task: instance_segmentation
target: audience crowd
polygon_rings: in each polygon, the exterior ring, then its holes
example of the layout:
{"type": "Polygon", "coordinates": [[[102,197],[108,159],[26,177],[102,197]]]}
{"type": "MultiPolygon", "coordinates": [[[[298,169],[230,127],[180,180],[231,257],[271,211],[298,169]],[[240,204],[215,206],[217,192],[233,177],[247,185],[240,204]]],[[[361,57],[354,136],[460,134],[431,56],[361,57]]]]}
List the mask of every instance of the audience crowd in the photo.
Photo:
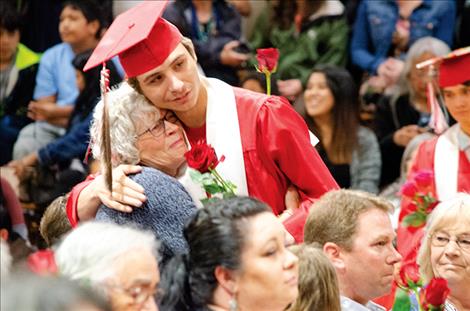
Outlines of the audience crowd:
{"type": "Polygon", "coordinates": [[[46,1],[40,10],[32,1],[0,0],[0,277],[2,310],[92,310],[96,311],[171,310],[225,311],[470,310],[470,60],[468,33],[470,1],[457,0],[201,0],[121,1],[74,0],[46,1]],[[274,68],[264,69],[256,52],[270,47],[280,51],[274,68]],[[443,285],[439,302],[429,296],[436,280],[443,285]],[[48,11],[41,19],[33,12],[48,11]]]}

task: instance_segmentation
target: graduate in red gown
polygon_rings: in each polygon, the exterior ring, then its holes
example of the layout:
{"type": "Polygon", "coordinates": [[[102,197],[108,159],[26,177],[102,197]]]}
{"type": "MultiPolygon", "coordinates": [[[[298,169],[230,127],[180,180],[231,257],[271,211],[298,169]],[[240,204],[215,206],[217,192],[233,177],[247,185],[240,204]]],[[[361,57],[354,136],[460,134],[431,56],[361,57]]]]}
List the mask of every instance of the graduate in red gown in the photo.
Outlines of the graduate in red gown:
{"type": "MultiPolygon", "coordinates": [[[[444,99],[447,110],[457,123],[448,129],[441,135],[420,145],[409,174],[410,178],[420,171],[432,171],[434,175],[434,182],[432,186],[434,197],[441,201],[452,198],[458,192],[470,192],[470,47],[462,50],[453,52],[443,59],[439,67],[439,83],[444,99]]],[[[422,229],[406,228],[400,225],[397,234],[397,244],[399,252],[403,255],[404,260],[415,260],[417,251],[422,237],[422,229]]],[[[401,210],[400,220],[404,217],[404,209],[401,210]]]]}
{"type": "MultiPolygon", "coordinates": [[[[176,27],[160,17],[166,5],[166,1],[145,1],[121,15],[115,20],[98,45],[86,66],[85,70],[101,64],[111,57],[118,55],[129,79],[129,83],[142,93],[157,107],[172,110],[183,124],[190,143],[202,140],[213,146],[219,156],[224,155],[226,160],[217,166],[217,170],[225,179],[237,184],[237,194],[253,196],[267,203],[276,215],[285,214],[285,194],[291,184],[297,189],[304,204],[283,217],[286,228],[299,242],[303,237],[303,227],[311,201],[328,191],[338,187],[310,141],[309,131],[305,123],[284,98],[264,95],[233,87],[219,80],[203,77],[198,73],[195,61],[188,50],[181,42],[184,40],[176,27]]],[[[69,200],[68,213],[70,218],[77,218],[74,211],[82,185],[73,190],[69,200]]]]}

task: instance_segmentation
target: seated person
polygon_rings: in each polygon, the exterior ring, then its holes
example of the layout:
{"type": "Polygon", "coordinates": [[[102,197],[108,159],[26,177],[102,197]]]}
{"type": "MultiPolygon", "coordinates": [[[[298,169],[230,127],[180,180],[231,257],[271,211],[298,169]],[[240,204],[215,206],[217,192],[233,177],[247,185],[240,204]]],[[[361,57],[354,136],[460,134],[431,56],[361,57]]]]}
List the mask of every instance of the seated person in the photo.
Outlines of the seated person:
{"type": "MultiPolygon", "coordinates": [[[[83,68],[90,56],[90,50],[79,54],[71,61],[77,78],[76,83],[80,93],[72,112],[65,135],[50,142],[38,150],[32,152],[19,159],[11,161],[8,165],[14,168],[16,174],[22,182],[22,187],[26,193],[22,200],[30,200],[40,205],[47,205],[56,197],[66,192],[70,191],[71,187],[85,178],[87,169],[81,161],[85,156],[87,150],[89,138],[89,128],[92,117],[92,112],[100,96],[100,70],[95,68],[83,73],[83,68]],[[37,185],[33,185],[29,188],[41,188],[42,193],[36,194],[35,189],[28,189],[29,176],[28,171],[35,166],[39,166],[44,171],[54,175],[57,170],[49,168],[54,166],[59,168],[58,173],[53,179],[59,181],[48,188],[42,186],[40,180],[37,185]]],[[[118,71],[112,62],[108,62],[107,67],[109,71],[109,84],[111,87],[122,81],[118,71]]]]}
{"type": "Polygon", "coordinates": [[[29,49],[24,45],[20,43],[20,30],[22,26],[22,17],[8,1],[3,1],[0,6],[0,34],[2,47],[0,51],[0,74],[1,80],[0,103],[0,166],[9,162],[12,158],[13,146],[21,129],[33,121],[25,115],[27,115],[27,106],[32,98],[35,85],[36,74],[38,69],[40,56],[29,49]]]}
{"type": "Polygon", "coordinates": [[[345,69],[331,66],[318,66],[312,72],[309,77],[304,94],[304,108],[301,112],[310,130],[321,140],[316,147],[322,159],[341,188],[348,188],[366,191],[377,194],[382,163],[380,157],[379,145],[375,134],[369,129],[360,125],[359,112],[358,92],[352,77],[345,69]]]}
{"type": "Polygon", "coordinates": [[[381,186],[386,186],[398,178],[400,170],[400,162],[406,147],[413,138],[429,129],[428,125],[430,118],[430,108],[428,104],[426,93],[426,85],[429,80],[427,69],[417,69],[416,65],[421,62],[437,56],[442,56],[450,52],[449,48],[443,41],[430,37],[426,37],[416,41],[411,47],[406,56],[404,68],[397,91],[391,96],[382,98],[378,103],[374,121],[374,128],[379,140],[382,159],[382,163],[387,164],[382,166],[381,175],[381,186]]]}
{"type": "Polygon", "coordinates": [[[291,311],[341,311],[338,282],[335,270],[333,266],[322,250],[314,244],[310,245],[305,244],[293,246],[289,248],[299,259],[299,296],[293,305],[286,310],[291,311]]]}
{"type": "Polygon", "coordinates": [[[162,287],[164,294],[161,301],[162,310],[261,310],[281,311],[286,309],[298,296],[298,259],[286,247],[285,231],[281,223],[271,212],[268,206],[258,200],[247,197],[235,197],[230,199],[222,199],[197,211],[183,230],[189,247],[189,252],[182,256],[177,256],[170,261],[162,279],[162,287]]]}
{"type": "Polygon", "coordinates": [[[420,38],[430,36],[445,42],[448,46],[452,46],[456,12],[455,2],[451,1],[384,1],[366,0],[361,2],[358,7],[352,35],[350,49],[352,63],[372,75],[377,75],[386,85],[395,84],[403,68],[403,60],[409,48],[420,38]]]}
{"type": "Polygon", "coordinates": [[[470,291],[470,195],[461,193],[452,199],[444,201],[437,206],[430,215],[427,222],[425,234],[420,248],[417,262],[419,264],[421,274],[424,278],[425,285],[434,277],[446,278],[450,293],[445,304],[445,310],[468,310],[470,307],[470,298],[468,294],[470,291]]]}
{"type": "Polygon", "coordinates": [[[386,310],[371,300],[389,293],[394,279],[394,266],[401,261],[401,256],[396,250],[393,244],[395,236],[388,213],[392,207],[390,203],[382,199],[361,191],[345,190],[330,191],[312,205],[305,227],[304,236],[305,243],[319,243],[327,256],[335,268],[338,279],[341,298],[341,310],[386,310]]]}
{"type": "Polygon", "coordinates": [[[97,44],[103,28],[103,19],[101,9],[94,0],[71,0],[65,2],[60,17],[59,30],[62,42],[46,50],[40,61],[33,98],[28,107],[28,116],[36,121],[22,129],[14,146],[13,153],[13,160],[20,159],[44,146],[53,140],[63,135],[74,107],[75,102],[79,94],[79,90],[76,86],[76,76],[72,61],[77,54],[94,48],[97,44]]]}
{"type": "Polygon", "coordinates": [[[160,280],[159,269],[157,263],[158,244],[153,234],[125,226],[95,222],[87,222],[69,233],[57,249],[55,258],[60,275],[77,282],[82,285],[90,288],[106,297],[114,311],[123,311],[135,309],[158,310],[155,300],[155,294],[160,280]]]}

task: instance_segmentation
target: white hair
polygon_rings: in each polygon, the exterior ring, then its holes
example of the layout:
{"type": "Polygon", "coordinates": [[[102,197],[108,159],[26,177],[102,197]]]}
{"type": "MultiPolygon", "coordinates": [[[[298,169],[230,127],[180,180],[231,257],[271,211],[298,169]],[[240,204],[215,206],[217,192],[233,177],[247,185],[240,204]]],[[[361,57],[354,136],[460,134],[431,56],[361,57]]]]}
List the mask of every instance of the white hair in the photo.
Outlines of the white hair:
{"type": "MultiPolygon", "coordinates": [[[[150,128],[161,118],[160,110],[154,106],[142,95],[136,92],[128,83],[123,82],[119,87],[107,93],[107,97],[109,121],[110,137],[112,160],[113,167],[123,164],[136,164],[140,162],[139,152],[136,146],[137,136],[142,133],[136,133],[139,130],[150,128]]],[[[103,160],[104,156],[103,152],[100,147],[103,139],[102,134],[102,122],[103,100],[101,99],[94,111],[92,124],[90,129],[91,143],[93,154],[96,159],[103,160]]]]}
{"type": "Polygon", "coordinates": [[[401,94],[409,93],[413,96],[414,92],[411,87],[408,81],[408,76],[412,68],[413,62],[419,57],[425,53],[430,53],[436,56],[443,56],[447,54],[451,51],[448,45],[443,41],[439,39],[432,37],[428,36],[419,39],[412,44],[406,55],[406,57],[403,70],[401,74],[400,79],[398,83],[399,90],[397,91],[401,94]]]}
{"type": "Polygon", "coordinates": [[[1,281],[3,282],[8,276],[10,272],[12,262],[12,258],[9,249],[8,244],[2,239],[0,239],[0,269],[1,281]]]}
{"type": "Polygon", "coordinates": [[[89,221],[79,226],[68,234],[59,246],[55,253],[55,258],[60,274],[71,279],[99,290],[104,282],[114,276],[114,262],[122,255],[126,253],[133,252],[137,249],[147,249],[157,258],[158,244],[153,233],[126,226],[103,222],[89,221]]]}

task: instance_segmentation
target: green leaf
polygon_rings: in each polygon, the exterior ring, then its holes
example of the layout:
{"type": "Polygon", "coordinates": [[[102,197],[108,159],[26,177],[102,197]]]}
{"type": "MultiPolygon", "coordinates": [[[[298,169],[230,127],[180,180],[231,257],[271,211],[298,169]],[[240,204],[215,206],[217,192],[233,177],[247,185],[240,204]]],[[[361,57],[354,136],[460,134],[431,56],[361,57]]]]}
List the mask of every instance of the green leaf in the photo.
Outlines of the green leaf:
{"type": "Polygon", "coordinates": [[[211,194],[214,194],[223,192],[223,188],[218,185],[214,183],[210,183],[212,184],[203,185],[205,191],[211,194]]]}
{"type": "Polygon", "coordinates": [[[403,221],[403,225],[406,227],[410,226],[413,227],[420,227],[426,223],[427,214],[420,212],[415,212],[404,217],[403,221]]]}
{"type": "Polygon", "coordinates": [[[202,199],[200,200],[203,205],[206,206],[212,203],[216,202],[220,200],[220,198],[216,197],[211,197],[213,198],[208,198],[202,199]]]}
{"type": "Polygon", "coordinates": [[[392,311],[409,311],[411,308],[411,303],[408,292],[398,287],[395,294],[395,298],[393,306],[392,311]]]}
{"type": "Polygon", "coordinates": [[[202,174],[198,171],[193,169],[190,169],[189,172],[189,174],[192,180],[197,183],[201,183],[203,178],[202,174]]]}

